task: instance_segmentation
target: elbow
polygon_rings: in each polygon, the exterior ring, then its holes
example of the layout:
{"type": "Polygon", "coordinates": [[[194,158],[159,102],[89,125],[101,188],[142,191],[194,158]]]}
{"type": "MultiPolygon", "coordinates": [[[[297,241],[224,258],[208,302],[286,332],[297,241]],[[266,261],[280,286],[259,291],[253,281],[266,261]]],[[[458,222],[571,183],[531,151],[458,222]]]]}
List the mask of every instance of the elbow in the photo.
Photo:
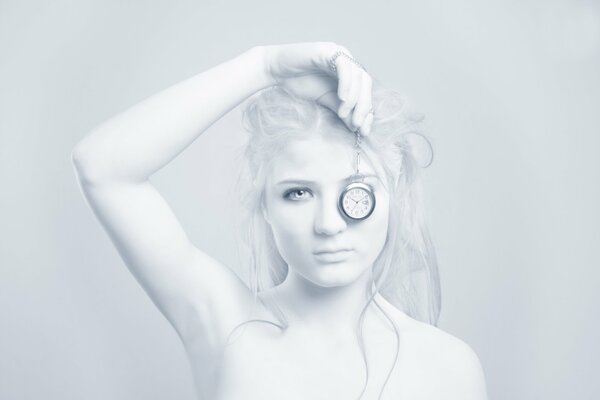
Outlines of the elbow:
{"type": "Polygon", "coordinates": [[[86,158],[85,152],[84,150],[84,146],[82,146],[82,142],[80,142],[71,150],[71,162],[74,169],[77,173],[79,177],[81,174],[89,169],[89,157],[86,158]]]}
{"type": "Polygon", "coordinates": [[[82,152],[80,148],[82,146],[78,145],[77,145],[72,149],[71,154],[71,162],[74,169],[78,172],[82,169],[83,165],[83,157],[82,152]]]}
{"type": "Polygon", "coordinates": [[[80,185],[93,186],[97,186],[116,182],[127,183],[139,183],[148,179],[145,177],[140,177],[130,173],[126,173],[123,168],[119,168],[119,163],[113,158],[111,153],[94,149],[87,144],[80,142],[71,150],[71,162],[80,185]]]}
{"type": "Polygon", "coordinates": [[[98,163],[93,161],[93,157],[89,151],[85,150],[85,146],[82,145],[81,141],[71,150],[71,162],[78,180],[81,184],[98,182],[103,179],[100,173],[101,168],[99,168],[98,163]]]}

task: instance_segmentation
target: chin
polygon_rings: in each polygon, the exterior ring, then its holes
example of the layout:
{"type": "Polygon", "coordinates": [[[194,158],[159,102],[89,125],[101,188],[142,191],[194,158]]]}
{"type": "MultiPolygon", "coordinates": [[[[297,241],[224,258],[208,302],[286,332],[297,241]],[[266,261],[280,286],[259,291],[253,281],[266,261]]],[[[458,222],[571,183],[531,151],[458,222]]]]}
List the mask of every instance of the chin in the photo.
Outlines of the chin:
{"type": "Polygon", "coordinates": [[[338,287],[350,285],[360,278],[368,269],[359,269],[354,265],[341,262],[343,263],[333,263],[316,265],[314,270],[307,279],[308,279],[315,284],[322,287],[338,287]]]}

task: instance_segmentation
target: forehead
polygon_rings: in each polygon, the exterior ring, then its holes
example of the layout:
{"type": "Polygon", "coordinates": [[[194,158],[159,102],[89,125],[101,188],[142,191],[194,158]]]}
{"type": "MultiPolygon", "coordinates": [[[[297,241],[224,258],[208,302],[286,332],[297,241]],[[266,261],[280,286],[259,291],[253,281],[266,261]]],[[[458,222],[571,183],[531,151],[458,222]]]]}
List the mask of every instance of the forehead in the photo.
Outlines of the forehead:
{"type": "MultiPolygon", "coordinates": [[[[309,138],[295,139],[289,142],[286,146],[271,162],[271,170],[268,177],[271,183],[290,178],[305,179],[317,182],[339,181],[354,173],[356,169],[356,148],[340,139],[314,136],[309,138]]],[[[360,170],[361,174],[373,174],[380,172],[365,157],[361,157],[360,170]]]]}

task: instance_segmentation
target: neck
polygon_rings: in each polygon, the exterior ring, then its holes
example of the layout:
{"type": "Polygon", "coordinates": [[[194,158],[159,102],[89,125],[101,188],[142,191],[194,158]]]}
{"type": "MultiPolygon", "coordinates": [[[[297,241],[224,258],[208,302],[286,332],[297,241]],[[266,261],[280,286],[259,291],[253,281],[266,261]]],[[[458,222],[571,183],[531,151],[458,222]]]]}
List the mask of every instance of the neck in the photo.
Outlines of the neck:
{"type": "Polygon", "coordinates": [[[297,322],[307,325],[328,328],[354,329],[363,310],[369,298],[369,289],[371,285],[371,275],[369,269],[355,281],[347,285],[332,287],[323,287],[315,284],[290,269],[288,275],[283,283],[277,287],[277,292],[285,312],[292,323],[297,322]]]}

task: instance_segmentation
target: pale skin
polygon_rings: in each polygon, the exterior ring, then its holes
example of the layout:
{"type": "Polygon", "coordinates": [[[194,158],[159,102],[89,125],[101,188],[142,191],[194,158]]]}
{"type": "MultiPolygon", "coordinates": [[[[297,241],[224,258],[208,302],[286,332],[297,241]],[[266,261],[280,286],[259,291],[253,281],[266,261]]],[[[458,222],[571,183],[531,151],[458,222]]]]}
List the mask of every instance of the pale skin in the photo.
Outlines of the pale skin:
{"type": "MultiPolygon", "coordinates": [[[[371,78],[363,69],[343,58],[337,58],[338,75],[329,70],[328,61],[337,50],[350,51],[334,43],[323,42],[255,47],[230,60],[164,90],[98,126],[79,142],[73,152],[73,160],[84,196],[134,276],[180,336],[192,366],[199,399],[354,399],[362,392],[366,369],[356,340],[356,321],[366,301],[371,266],[385,242],[388,224],[389,196],[385,187],[375,178],[369,178],[377,194],[377,208],[367,220],[357,223],[343,218],[336,204],[345,179],[354,171],[352,148],[339,141],[317,137],[293,141],[275,160],[265,188],[264,218],[271,227],[279,251],[290,267],[285,282],[259,296],[275,296],[291,322],[284,332],[269,324],[251,322],[233,342],[225,346],[229,333],[241,323],[255,318],[278,321],[262,302],[255,303],[250,289],[226,266],[193,245],[167,203],[148,178],[174,158],[213,123],[259,89],[281,85],[296,95],[316,101],[334,111],[346,124],[349,134],[358,128],[365,136],[371,133],[371,78]],[[314,254],[321,249],[346,247],[341,261],[314,254]]],[[[378,295],[377,299],[396,324],[401,340],[398,360],[381,399],[487,399],[484,378],[479,360],[469,345],[439,329],[410,318],[378,295]]],[[[396,337],[382,313],[372,306],[367,312],[363,329],[369,369],[369,382],[362,399],[377,399],[395,355],[396,337]]],[[[381,166],[363,162],[361,172],[375,175],[381,171],[381,166]]]]}

